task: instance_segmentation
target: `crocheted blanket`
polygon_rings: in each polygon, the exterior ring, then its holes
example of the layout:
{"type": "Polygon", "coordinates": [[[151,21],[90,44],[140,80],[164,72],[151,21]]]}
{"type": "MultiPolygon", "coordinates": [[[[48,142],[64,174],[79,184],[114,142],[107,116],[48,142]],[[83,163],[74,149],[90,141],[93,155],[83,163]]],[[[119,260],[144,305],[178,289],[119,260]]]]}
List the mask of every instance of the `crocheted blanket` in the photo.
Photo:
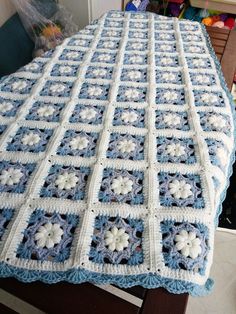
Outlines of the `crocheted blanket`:
{"type": "Polygon", "coordinates": [[[174,293],[188,292],[194,295],[204,294],[210,289],[212,282],[208,278],[213,255],[214,233],[231,170],[234,153],[234,135],[233,104],[205,29],[199,23],[161,17],[152,13],[128,13],[112,11],[70,38],[65,40],[62,45],[40,57],[0,82],[0,130],[2,134],[0,144],[0,277],[13,276],[25,282],[36,280],[53,283],[63,280],[75,283],[87,281],[97,283],[113,283],[123,287],[138,285],[149,288],[162,286],[174,293]]]}

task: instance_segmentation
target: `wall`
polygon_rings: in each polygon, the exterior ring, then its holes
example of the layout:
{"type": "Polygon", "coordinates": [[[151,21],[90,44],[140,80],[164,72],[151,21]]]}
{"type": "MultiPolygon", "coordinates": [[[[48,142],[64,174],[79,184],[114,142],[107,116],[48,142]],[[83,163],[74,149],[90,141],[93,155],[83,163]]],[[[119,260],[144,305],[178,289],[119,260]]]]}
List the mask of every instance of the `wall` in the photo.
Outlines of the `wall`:
{"type": "Polygon", "coordinates": [[[0,0],[0,26],[5,23],[6,20],[9,19],[10,15],[11,17],[12,15],[15,11],[15,10],[10,0],[0,0]]]}

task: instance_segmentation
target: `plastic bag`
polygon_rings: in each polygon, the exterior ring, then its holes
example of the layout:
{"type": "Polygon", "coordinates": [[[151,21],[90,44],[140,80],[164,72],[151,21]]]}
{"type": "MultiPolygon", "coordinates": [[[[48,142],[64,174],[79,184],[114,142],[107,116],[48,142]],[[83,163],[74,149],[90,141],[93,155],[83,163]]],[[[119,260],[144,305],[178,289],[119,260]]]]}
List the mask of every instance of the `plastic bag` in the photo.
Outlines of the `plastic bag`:
{"type": "Polygon", "coordinates": [[[24,26],[27,32],[35,44],[35,48],[33,52],[33,57],[38,57],[48,50],[52,49],[62,42],[64,38],[70,36],[78,31],[78,27],[72,22],[72,18],[68,12],[60,5],[58,5],[55,1],[51,0],[11,0],[16,10],[19,15],[24,26]]]}

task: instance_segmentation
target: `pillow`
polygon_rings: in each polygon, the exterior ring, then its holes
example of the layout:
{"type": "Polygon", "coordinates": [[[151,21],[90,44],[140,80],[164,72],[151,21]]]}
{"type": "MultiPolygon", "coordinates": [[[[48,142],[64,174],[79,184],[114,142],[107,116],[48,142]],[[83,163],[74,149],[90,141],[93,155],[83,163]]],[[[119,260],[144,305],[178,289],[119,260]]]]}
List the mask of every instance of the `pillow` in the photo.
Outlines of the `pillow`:
{"type": "Polygon", "coordinates": [[[28,35],[24,28],[18,15],[19,14],[14,14],[0,29],[0,78],[5,75],[7,75],[16,71],[21,67],[28,63],[32,60],[32,53],[34,46],[34,44],[28,35]]]}

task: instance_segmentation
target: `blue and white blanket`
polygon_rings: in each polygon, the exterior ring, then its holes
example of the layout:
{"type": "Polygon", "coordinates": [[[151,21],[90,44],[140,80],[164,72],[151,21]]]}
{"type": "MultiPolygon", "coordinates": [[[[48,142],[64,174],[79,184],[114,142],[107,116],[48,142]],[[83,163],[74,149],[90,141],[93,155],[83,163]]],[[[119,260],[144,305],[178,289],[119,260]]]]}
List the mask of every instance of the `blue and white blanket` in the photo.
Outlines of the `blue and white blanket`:
{"type": "Polygon", "coordinates": [[[233,103],[225,84],[220,68],[204,28],[196,22],[165,18],[151,13],[126,13],[112,11],[70,38],[65,40],[62,45],[44,55],[3,80],[0,85],[0,129],[1,133],[0,150],[0,277],[13,276],[23,281],[41,280],[50,284],[63,280],[75,283],[85,282],[112,283],[125,287],[140,285],[148,288],[163,287],[174,293],[188,292],[194,295],[206,294],[212,283],[208,278],[213,255],[214,233],[228,181],[234,154],[234,136],[233,103]]]}

